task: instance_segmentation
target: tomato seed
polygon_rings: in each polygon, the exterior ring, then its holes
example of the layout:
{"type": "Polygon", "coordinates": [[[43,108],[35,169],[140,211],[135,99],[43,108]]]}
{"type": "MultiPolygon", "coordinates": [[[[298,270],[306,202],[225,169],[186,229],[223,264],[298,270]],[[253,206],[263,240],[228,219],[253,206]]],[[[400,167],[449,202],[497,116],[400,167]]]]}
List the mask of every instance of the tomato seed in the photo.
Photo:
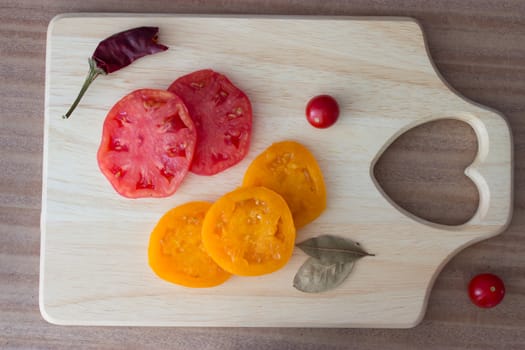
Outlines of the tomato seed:
{"type": "Polygon", "coordinates": [[[220,152],[219,153],[215,152],[212,152],[211,156],[214,161],[223,161],[228,159],[229,157],[228,155],[220,152]]]}
{"type": "Polygon", "coordinates": [[[175,176],[172,172],[168,171],[166,167],[163,167],[160,171],[161,175],[165,177],[168,181],[170,184],[171,182],[171,181],[174,177],[175,176]]]}
{"type": "Polygon", "coordinates": [[[228,95],[228,93],[222,90],[220,90],[214,97],[213,99],[215,103],[216,107],[217,106],[223,103],[226,99],[228,95]]]}
{"type": "Polygon", "coordinates": [[[126,111],[120,111],[115,117],[115,119],[118,123],[120,127],[122,127],[126,126],[131,123],[131,120],[130,120],[126,111]]]}
{"type": "Polygon", "coordinates": [[[167,146],[165,150],[168,156],[172,158],[175,157],[186,157],[186,145],[184,144],[179,144],[179,145],[172,146],[174,145],[167,146]]]}
{"type": "Polygon", "coordinates": [[[136,184],[136,189],[154,189],[155,187],[156,186],[152,183],[151,179],[147,179],[144,175],[145,174],[141,174],[140,177],[139,181],[136,184]]]}
{"type": "Polygon", "coordinates": [[[111,169],[112,174],[117,178],[125,177],[126,171],[120,167],[116,166],[113,166],[111,169]]]}
{"type": "Polygon", "coordinates": [[[147,99],[143,101],[143,106],[145,110],[156,109],[160,107],[165,104],[165,101],[161,101],[157,99],[147,99]]]}
{"type": "Polygon", "coordinates": [[[188,127],[181,118],[180,114],[176,113],[169,116],[164,119],[162,124],[158,126],[161,132],[170,133],[175,133],[183,129],[188,128],[188,127]]]}
{"type": "Polygon", "coordinates": [[[313,183],[311,175],[308,169],[307,168],[303,168],[302,170],[303,172],[303,174],[305,181],[310,185],[310,189],[313,193],[314,192],[316,191],[314,183],[313,183]]]}
{"type": "Polygon", "coordinates": [[[225,144],[234,146],[237,148],[239,148],[240,142],[240,133],[234,132],[227,132],[224,137],[225,144]]]}
{"type": "Polygon", "coordinates": [[[127,146],[122,144],[119,138],[111,138],[110,141],[109,149],[114,151],[121,152],[125,152],[129,151],[129,150],[127,146]]]}
{"type": "Polygon", "coordinates": [[[196,89],[200,89],[204,87],[204,83],[200,82],[201,83],[195,82],[191,82],[190,85],[191,87],[196,89]]]}

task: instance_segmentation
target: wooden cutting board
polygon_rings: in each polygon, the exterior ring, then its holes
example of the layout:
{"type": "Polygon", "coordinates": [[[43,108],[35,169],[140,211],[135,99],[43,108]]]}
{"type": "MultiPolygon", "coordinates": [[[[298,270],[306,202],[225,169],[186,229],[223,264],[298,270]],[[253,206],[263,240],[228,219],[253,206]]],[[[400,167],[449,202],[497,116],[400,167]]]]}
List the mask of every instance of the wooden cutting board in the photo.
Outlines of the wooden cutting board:
{"type": "Polygon", "coordinates": [[[84,14],[59,16],[50,23],[47,44],[40,301],[43,318],[55,324],[96,325],[326,327],[414,327],[423,317],[431,285],[445,263],[464,247],[502,232],[510,220],[512,197],[512,146],[509,128],[501,115],[458,96],[441,78],[428,56],[420,26],[409,18],[288,17],[84,14]],[[303,294],[292,287],[292,279],[307,256],[297,248],[286,267],[272,274],[258,277],[234,277],[219,287],[207,289],[189,289],[162,281],[153,274],[147,264],[147,246],[150,232],[161,215],[172,207],[191,200],[214,200],[238,186],[250,161],[273,142],[293,138],[311,149],[321,165],[327,185],[328,208],[319,219],[298,232],[298,241],[326,233],[354,239],[375,256],[359,260],[350,276],[340,288],[321,294],[303,294]],[[170,198],[128,200],[116,194],[99,170],[95,159],[106,111],[121,97],[137,88],[167,88],[176,77],[208,67],[226,74],[251,97],[254,113],[254,130],[250,152],[242,163],[212,178],[189,174],[178,192],[170,198]],[[394,139],[414,126],[441,118],[455,118],[470,124],[479,139],[479,154],[466,173],[479,188],[480,206],[473,218],[463,226],[449,227],[426,222],[401,210],[383,194],[372,175],[374,163],[394,139]],[[69,121],[60,119],[75,97],[87,72],[87,62],[99,41],[116,32],[142,25],[160,26],[160,42],[170,46],[168,51],[141,59],[122,70],[96,80],[69,121]],[[303,117],[307,99],[322,92],[336,96],[342,111],[336,126],[323,130],[312,128],[303,117]]]}

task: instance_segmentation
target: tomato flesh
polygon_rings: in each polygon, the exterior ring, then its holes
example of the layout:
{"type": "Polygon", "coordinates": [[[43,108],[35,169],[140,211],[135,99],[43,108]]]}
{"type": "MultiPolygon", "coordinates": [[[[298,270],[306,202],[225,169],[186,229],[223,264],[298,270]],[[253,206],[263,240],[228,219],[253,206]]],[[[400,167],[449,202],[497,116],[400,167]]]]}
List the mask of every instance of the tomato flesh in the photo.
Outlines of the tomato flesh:
{"type": "Polygon", "coordinates": [[[243,276],[256,276],[271,273],[283,267],[290,260],[293,250],[296,236],[296,232],[291,212],[286,202],[280,195],[265,187],[245,187],[229,192],[217,200],[211,207],[205,217],[202,228],[202,241],[207,252],[214,261],[222,268],[230,273],[243,276]]]}
{"type": "Polygon", "coordinates": [[[308,103],[306,107],[306,116],[309,123],[313,126],[317,128],[327,128],[334,124],[337,120],[339,116],[339,107],[337,101],[332,97],[328,95],[320,95],[312,98],[308,103]]]}
{"type": "Polygon", "coordinates": [[[194,158],[190,168],[191,172],[202,175],[212,175],[220,172],[240,162],[248,152],[250,142],[252,126],[252,109],[250,101],[244,92],[238,88],[224,75],[209,69],[194,72],[179,78],[172,83],[168,90],[178,95],[185,103],[196,126],[198,142],[196,146],[194,158]]]}
{"type": "Polygon", "coordinates": [[[472,302],[476,305],[483,308],[490,308],[499,304],[505,296],[505,287],[503,281],[498,276],[488,273],[480,274],[474,277],[469,284],[469,296],[472,302]]]}
{"type": "Polygon", "coordinates": [[[153,197],[166,197],[173,194],[177,189],[188,171],[193,157],[196,141],[196,129],[182,100],[174,94],[163,90],[141,89],[128,94],[115,104],[107,115],[103,127],[102,137],[97,156],[98,163],[101,170],[116,191],[123,196],[130,198],[153,197]]]}
{"type": "Polygon", "coordinates": [[[252,161],[245,173],[242,185],[246,187],[257,186],[263,186],[274,191],[283,197],[291,210],[296,228],[301,228],[316,219],[325,210],[327,201],[326,188],[322,172],[313,154],[303,145],[294,141],[284,141],[273,144],[252,161]]]}
{"type": "Polygon", "coordinates": [[[149,243],[148,254],[149,265],[159,277],[167,281],[189,287],[199,288],[216,286],[226,281],[231,276],[213,261],[204,248],[202,241],[202,226],[205,215],[212,203],[196,201],[178,206],[165,213],[158,222],[151,234],[149,243]]]}

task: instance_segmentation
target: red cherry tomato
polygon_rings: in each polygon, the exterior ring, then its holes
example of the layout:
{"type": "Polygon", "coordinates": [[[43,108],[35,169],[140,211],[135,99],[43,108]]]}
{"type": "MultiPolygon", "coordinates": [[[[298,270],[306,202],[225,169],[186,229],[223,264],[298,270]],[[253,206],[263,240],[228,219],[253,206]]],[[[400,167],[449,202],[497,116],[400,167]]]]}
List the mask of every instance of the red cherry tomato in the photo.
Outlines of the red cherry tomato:
{"type": "Polygon", "coordinates": [[[474,277],[469,284],[469,296],[472,302],[476,305],[483,308],[490,308],[495,306],[501,302],[505,294],[505,287],[503,281],[498,276],[488,273],[480,274],[474,277]]]}
{"type": "Polygon", "coordinates": [[[133,92],[124,97],[114,105],[107,115],[103,127],[102,137],[97,156],[99,167],[116,191],[127,198],[153,197],[167,197],[176,191],[188,171],[193,157],[197,136],[195,127],[182,100],[174,94],[165,90],[142,89],[133,92]]]}
{"type": "Polygon", "coordinates": [[[209,69],[205,69],[188,74],[179,78],[172,83],[168,90],[178,95],[184,102],[196,126],[198,141],[195,150],[195,155],[190,168],[191,172],[201,175],[212,175],[220,172],[240,162],[248,152],[250,142],[252,126],[252,109],[250,101],[245,93],[238,88],[224,75],[209,69]]]}
{"type": "Polygon", "coordinates": [[[337,120],[339,116],[339,107],[337,101],[332,97],[328,95],[320,95],[312,98],[308,103],[306,107],[306,116],[309,123],[313,126],[317,128],[327,128],[334,124],[337,120]]]}

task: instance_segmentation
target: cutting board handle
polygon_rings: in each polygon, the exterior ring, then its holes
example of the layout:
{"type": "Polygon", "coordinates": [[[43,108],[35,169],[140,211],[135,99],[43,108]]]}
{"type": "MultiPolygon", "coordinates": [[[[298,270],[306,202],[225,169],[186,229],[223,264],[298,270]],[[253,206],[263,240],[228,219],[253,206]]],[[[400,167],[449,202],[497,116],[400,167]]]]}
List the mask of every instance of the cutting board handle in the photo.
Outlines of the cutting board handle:
{"type": "Polygon", "coordinates": [[[472,127],[476,134],[478,142],[478,152],[472,164],[465,170],[465,174],[476,184],[479,192],[479,205],[476,213],[466,226],[475,227],[481,224],[496,225],[502,227],[494,235],[504,230],[508,225],[511,219],[513,194],[512,187],[512,170],[513,166],[512,147],[512,136],[505,118],[500,114],[485,107],[473,105],[474,111],[461,114],[458,119],[465,121],[472,127]]]}
{"type": "Polygon", "coordinates": [[[477,187],[479,195],[479,205],[473,217],[464,224],[457,226],[450,226],[428,222],[402,209],[390,200],[375,180],[376,186],[387,200],[401,211],[419,224],[434,227],[439,233],[460,231],[468,234],[468,242],[471,243],[492,237],[504,231],[509,224],[512,217],[513,189],[513,145],[511,132],[506,120],[499,112],[467,100],[457,93],[456,95],[461,100],[459,104],[452,103],[454,111],[445,111],[439,114],[426,116],[403,125],[383,148],[372,164],[372,171],[378,158],[391,143],[408,130],[429,122],[446,119],[453,119],[465,122],[472,128],[477,137],[478,151],[473,161],[465,170],[465,175],[471,179],[477,187]]]}
{"type": "MultiPolygon", "coordinates": [[[[495,236],[504,231],[508,226],[512,217],[513,197],[513,143],[511,129],[505,117],[499,112],[468,99],[447,82],[440,72],[432,59],[424,33],[419,22],[410,18],[402,19],[412,25],[420,40],[421,45],[418,49],[420,56],[425,58],[428,71],[435,75],[434,80],[437,86],[441,85],[440,94],[433,97],[442,101],[439,105],[447,108],[421,116],[413,115],[405,120],[396,120],[392,125],[398,122],[397,129],[386,144],[379,150],[371,164],[370,171],[376,187],[387,201],[408,217],[419,224],[432,227],[441,233],[446,232],[458,232],[471,233],[467,241],[471,243],[495,236]],[[465,175],[471,179],[477,187],[479,195],[479,203],[478,208],[472,218],[463,225],[451,226],[432,223],[418,217],[406,211],[393,202],[383,190],[373,175],[375,164],[384,152],[396,139],[409,130],[426,123],[444,119],[453,119],[465,122],[472,128],[477,137],[478,151],[474,160],[465,170],[465,175]]],[[[429,101],[424,99],[417,101],[413,101],[415,105],[421,106],[419,110],[424,110],[429,101]]]]}
{"type": "MultiPolygon", "coordinates": [[[[479,203],[477,211],[471,219],[459,228],[464,231],[472,232],[477,238],[472,241],[476,241],[495,236],[504,231],[508,226],[512,217],[513,201],[513,143],[511,129],[504,115],[497,111],[469,99],[464,96],[446,81],[439,71],[430,54],[428,43],[420,24],[415,21],[421,32],[427,57],[437,77],[450,93],[451,95],[455,95],[450,105],[455,111],[444,113],[452,118],[465,122],[471,126],[477,136],[478,150],[476,157],[470,166],[465,169],[465,174],[476,184],[479,195],[479,203]],[[485,231],[480,230],[481,225],[489,229],[485,231]]],[[[432,119],[444,119],[436,116],[432,119]]]]}

